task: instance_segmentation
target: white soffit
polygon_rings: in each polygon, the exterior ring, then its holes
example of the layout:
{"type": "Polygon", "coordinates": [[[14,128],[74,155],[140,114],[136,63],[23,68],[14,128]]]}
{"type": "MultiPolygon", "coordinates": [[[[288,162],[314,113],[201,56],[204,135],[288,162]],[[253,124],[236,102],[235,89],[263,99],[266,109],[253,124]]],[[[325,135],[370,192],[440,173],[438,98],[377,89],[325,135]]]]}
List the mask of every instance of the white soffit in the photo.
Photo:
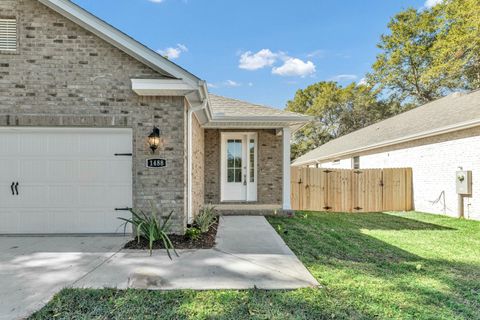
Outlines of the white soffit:
{"type": "Polygon", "coordinates": [[[136,93],[141,96],[184,96],[196,90],[197,89],[193,87],[181,80],[171,79],[132,79],[132,90],[136,93]]]}

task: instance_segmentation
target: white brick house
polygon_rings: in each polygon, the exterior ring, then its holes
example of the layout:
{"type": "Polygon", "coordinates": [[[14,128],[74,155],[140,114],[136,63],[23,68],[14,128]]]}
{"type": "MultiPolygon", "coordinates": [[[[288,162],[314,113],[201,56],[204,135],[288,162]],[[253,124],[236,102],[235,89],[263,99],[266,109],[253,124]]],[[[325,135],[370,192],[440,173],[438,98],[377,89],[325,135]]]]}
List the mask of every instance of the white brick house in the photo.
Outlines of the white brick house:
{"type": "Polygon", "coordinates": [[[411,167],[413,171],[414,205],[417,211],[457,216],[458,199],[455,184],[455,174],[459,167],[472,171],[473,177],[472,195],[464,198],[465,218],[480,220],[480,90],[466,94],[456,93],[331,141],[295,160],[293,165],[304,165],[331,168],[353,169],[411,167]]]}

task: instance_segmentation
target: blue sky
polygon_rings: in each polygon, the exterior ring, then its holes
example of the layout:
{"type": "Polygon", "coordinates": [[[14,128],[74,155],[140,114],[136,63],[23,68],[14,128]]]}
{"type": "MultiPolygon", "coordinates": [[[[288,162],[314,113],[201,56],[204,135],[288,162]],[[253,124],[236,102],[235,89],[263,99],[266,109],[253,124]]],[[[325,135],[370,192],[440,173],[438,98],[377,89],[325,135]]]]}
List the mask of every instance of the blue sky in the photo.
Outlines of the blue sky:
{"type": "MultiPolygon", "coordinates": [[[[369,70],[378,52],[376,46],[382,33],[387,32],[387,23],[394,14],[409,7],[422,8],[426,0],[298,0],[294,1],[280,0],[244,0],[240,1],[212,0],[73,0],[79,5],[151,48],[168,55],[170,59],[209,83],[211,92],[222,95],[281,108],[292,98],[297,90],[322,80],[335,80],[344,85],[354,81],[360,81],[369,70]]],[[[438,0],[428,0],[432,4],[438,0]]]]}

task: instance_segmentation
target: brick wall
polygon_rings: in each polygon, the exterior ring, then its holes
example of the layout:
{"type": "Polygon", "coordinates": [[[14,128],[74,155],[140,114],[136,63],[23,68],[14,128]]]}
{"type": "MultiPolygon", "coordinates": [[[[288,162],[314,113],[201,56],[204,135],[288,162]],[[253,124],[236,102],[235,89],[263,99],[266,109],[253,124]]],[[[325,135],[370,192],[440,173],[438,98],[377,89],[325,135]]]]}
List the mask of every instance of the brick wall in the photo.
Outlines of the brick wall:
{"type": "Polygon", "coordinates": [[[150,199],[165,213],[175,209],[174,232],[183,232],[185,224],[185,134],[185,122],[186,116],[184,99],[180,97],[139,97],[131,89],[130,78],[162,78],[158,73],[43,5],[35,0],[1,0],[0,5],[0,16],[17,16],[19,29],[19,51],[15,54],[0,54],[0,126],[43,126],[128,127],[133,129],[133,206],[148,209],[150,199]],[[167,168],[155,170],[145,168],[145,159],[151,156],[146,139],[155,124],[160,128],[165,145],[156,153],[168,160],[167,168]]]}
{"type": "Polygon", "coordinates": [[[277,136],[274,130],[227,130],[207,129],[205,132],[205,203],[220,204],[220,148],[221,132],[232,132],[236,131],[249,132],[258,132],[258,157],[257,161],[258,185],[257,184],[258,199],[257,203],[262,204],[282,204],[282,197],[283,183],[282,179],[283,165],[283,155],[282,136],[277,136]]]}
{"type": "Polygon", "coordinates": [[[193,189],[192,200],[192,212],[194,216],[197,215],[204,204],[204,192],[205,184],[204,179],[205,175],[204,168],[205,163],[204,154],[204,129],[200,125],[198,121],[195,116],[193,116],[192,127],[193,138],[192,143],[192,159],[193,163],[192,174],[193,189]]]}
{"type": "MultiPolygon", "coordinates": [[[[480,220],[480,127],[471,129],[464,130],[413,141],[390,147],[381,148],[376,150],[359,154],[361,168],[378,168],[409,167],[413,168],[413,181],[415,210],[432,213],[445,214],[452,216],[457,216],[457,196],[455,186],[455,173],[460,166],[465,170],[472,170],[473,176],[473,196],[464,199],[465,211],[465,216],[474,219],[480,220]]],[[[331,163],[324,163],[321,167],[329,167],[331,163]]],[[[349,157],[346,161],[350,161],[349,157]]]]}

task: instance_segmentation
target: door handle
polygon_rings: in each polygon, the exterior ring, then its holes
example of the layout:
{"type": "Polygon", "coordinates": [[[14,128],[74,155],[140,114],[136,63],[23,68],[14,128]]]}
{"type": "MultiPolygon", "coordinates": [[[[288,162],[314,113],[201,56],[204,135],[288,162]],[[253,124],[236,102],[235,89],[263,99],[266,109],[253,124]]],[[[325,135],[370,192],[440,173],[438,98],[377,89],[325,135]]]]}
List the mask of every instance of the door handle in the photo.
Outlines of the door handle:
{"type": "Polygon", "coordinates": [[[243,184],[246,185],[247,185],[247,181],[246,174],[244,174],[244,180],[243,184]]]}
{"type": "Polygon", "coordinates": [[[16,182],[15,187],[16,195],[19,195],[18,188],[19,184],[20,183],[16,182]]]}
{"type": "Polygon", "coordinates": [[[12,196],[13,195],[15,195],[14,188],[15,183],[13,181],[10,187],[11,187],[12,196]]]}

